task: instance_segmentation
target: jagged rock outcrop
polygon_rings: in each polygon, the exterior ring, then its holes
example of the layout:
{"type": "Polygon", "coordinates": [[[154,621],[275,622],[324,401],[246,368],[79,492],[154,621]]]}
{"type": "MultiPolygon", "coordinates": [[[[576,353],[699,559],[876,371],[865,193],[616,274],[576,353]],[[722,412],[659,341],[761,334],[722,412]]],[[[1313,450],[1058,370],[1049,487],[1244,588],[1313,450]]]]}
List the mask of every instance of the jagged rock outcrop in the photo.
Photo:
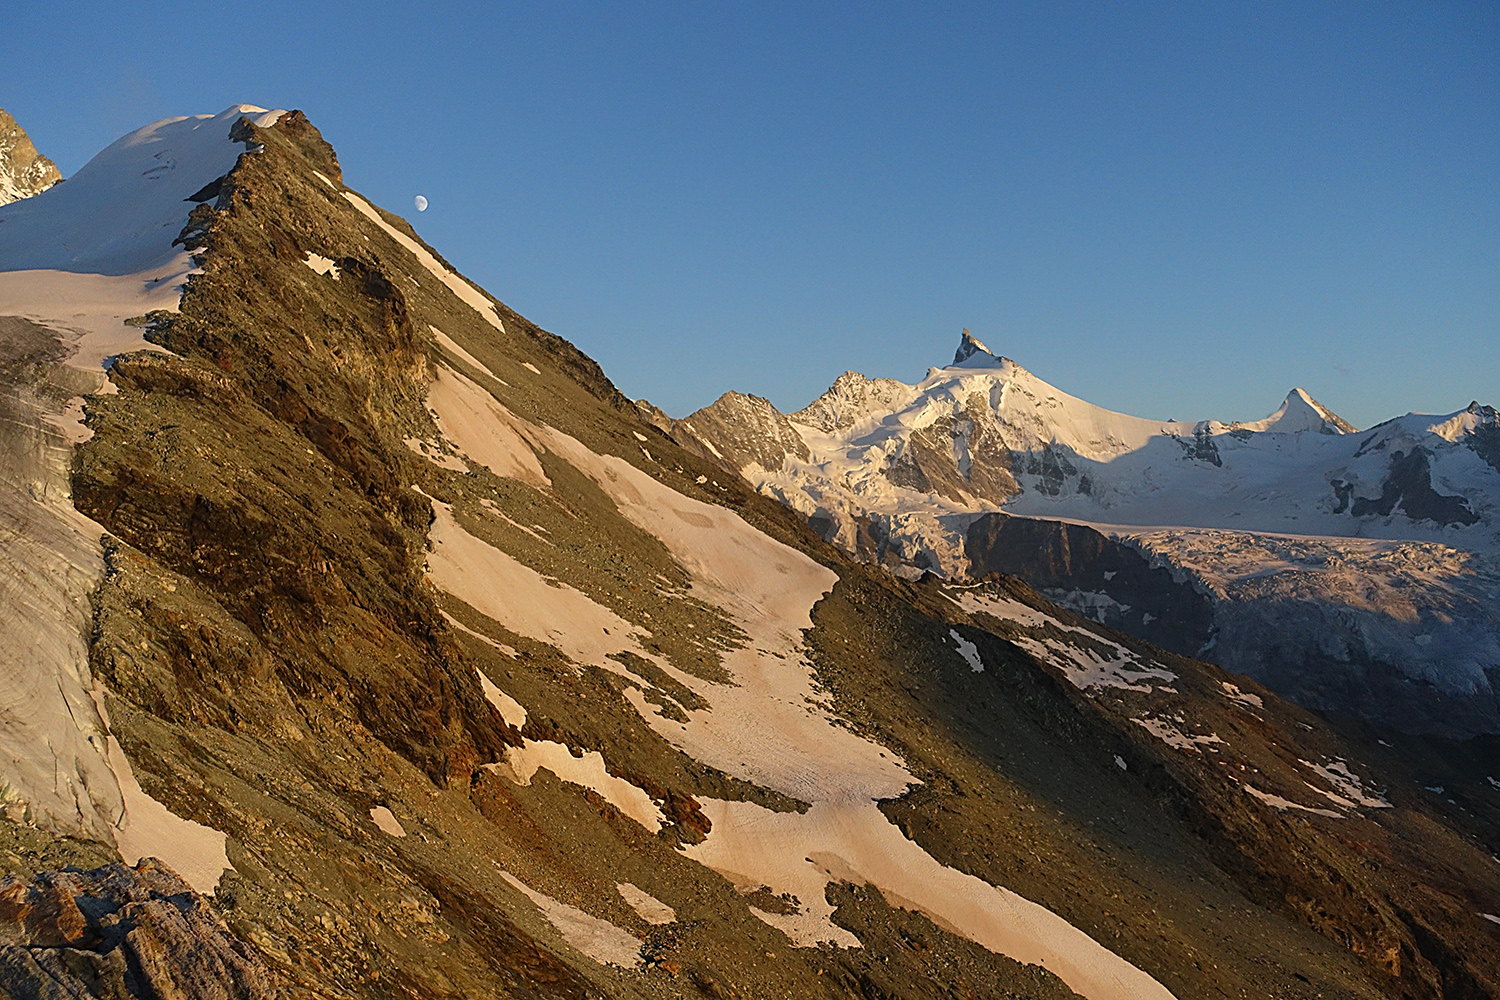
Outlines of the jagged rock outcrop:
{"type": "Polygon", "coordinates": [[[1474,400],[1464,412],[1473,416],[1474,425],[1466,440],[1469,447],[1492,468],[1500,473],[1500,413],[1493,406],[1482,406],[1474,400]]]}
{"type": "Polygon", "coordinates": [[[39,194],[63,179],[61,173],[52,161],[38,152],[28,135],[8,112],[0,107],[0,206],[39,194]]]}
{"type": "Polygon", "coordinates": [[[961,335],[961,342],[955,353],[953,364],[960,365],[978,356],[982,358],[987,355],[993,357],[992,352],[977,338],[972,335],[968,329],[964,328],[961,335]]]}
{"type": "Polygon", "coordinates": [[[274,1000],[281,996],[276,977],[252,947],[235,937],[209,903],[161,863],[148,858],[134,867],[116,863],[89,871],[66,870],[22,878],[10,874],[0,881],[0,993],[8,997],[58,1000],[96,997],[105,1000],[274,1000]]]}
{"type": "Polygon", "coordinates": [[[911,387],[894,379],[870,379],[860,373],[848,371],[836,379],[829,389],[806,407],[789,415],[789,419],[828,434],[846,430],[861,421],[883,412],[889,412],[910,399],[912,394],[911,387]]]}
{"type": "Polygon", "coordinates": [[[671,431],[678,442],[704,456],[716,459],[736,470],[751,466],[767,469],[779,468],[788,455],[804,461],[810,455],[805,444],[792,428],[788,420],[767,399],[731,392],[723,395],[712,404],[671,425],[671,431]]]}

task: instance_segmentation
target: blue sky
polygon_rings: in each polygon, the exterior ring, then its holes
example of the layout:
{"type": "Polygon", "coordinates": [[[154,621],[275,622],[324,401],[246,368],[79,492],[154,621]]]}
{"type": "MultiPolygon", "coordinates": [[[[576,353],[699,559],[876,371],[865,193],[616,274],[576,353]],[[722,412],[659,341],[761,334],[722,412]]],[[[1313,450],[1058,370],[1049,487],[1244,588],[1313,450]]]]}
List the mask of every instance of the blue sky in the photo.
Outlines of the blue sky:
{"type": "Polygon", "coordinates": [[[1251,419],[1266,415],[1297,384],[1362,427],[1407,410],[1440,412],[1500,398],[1500,4],[1476,3],[616,4],[36,4],[9,14],[0,45],[0,100],[68,174],[118,135],[163,116],[218,111],[235,101],[303,109],[338,150],[348,184],[409,219],[456,266],[514,308],[592,354],[624,391],[682,415],[731,388],[766,396],[785,410],[805,405],[846,368],[911,381],[950,359],[962,326],[1064,390],[1112,408],[1151,417],[1251,419]]]}

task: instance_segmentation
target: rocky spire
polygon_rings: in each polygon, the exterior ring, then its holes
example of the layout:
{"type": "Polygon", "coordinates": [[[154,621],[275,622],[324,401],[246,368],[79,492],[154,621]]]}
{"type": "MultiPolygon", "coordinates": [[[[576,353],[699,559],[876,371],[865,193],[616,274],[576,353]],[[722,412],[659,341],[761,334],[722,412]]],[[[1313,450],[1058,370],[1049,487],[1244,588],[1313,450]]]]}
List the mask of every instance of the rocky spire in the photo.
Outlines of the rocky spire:
{"type": "Polygon", "coordinates": [[[52,161],[38,152],[26,133],[9,113],[0,108],[0,205],[37,195],[62,179],[61,173],[52,161]]]}
{"type": "Polygon", "coordinates": [[[972,335],[968,329],[963,328],[961,342],[955,354],[953,365],[961,364],[978,354],[983,354],[994,357],[993,353],[980,341],[972,335]]]}

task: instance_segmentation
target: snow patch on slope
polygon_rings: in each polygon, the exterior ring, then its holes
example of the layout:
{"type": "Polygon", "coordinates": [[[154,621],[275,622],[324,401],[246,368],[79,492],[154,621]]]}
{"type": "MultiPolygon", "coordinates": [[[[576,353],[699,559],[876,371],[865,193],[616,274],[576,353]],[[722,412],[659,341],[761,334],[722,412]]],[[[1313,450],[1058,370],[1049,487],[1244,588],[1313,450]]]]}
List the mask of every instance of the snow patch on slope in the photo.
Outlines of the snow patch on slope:
{"type": "Polygon", "coordinates": [[[1264,708],[1263,698],[1252,693],[1242,691],[1237,684],[1225,681],[1220,683],[1225,694],[1229,699],[1247,707],[1260,709],[1264,708]]]}
{"type": "Polygon", "coordinates": [[[445,350],[457,357],[478,371],[498,381],[503,385],[508,385],[496,375],[485,365],[455,342],[446,334],[435,326],[429,324],[429,328],[438,344],[445,350]]]}
{"type": "MultiPolygon", "coordinates": [[[[212,896],[223,873],[233,867],[227,858],[226,835],[212,828],[178,816],[142,789],[121,746],[112,733],[105,737],[108,764],[116,780],[122,800],[122,814],[110,831],[122,859],[133,866],[146,857],[155,857],[166,863],[186,882],[199,893],[212,896]]],[[[96,687],[93,693],[98,712],[107,726],[109,721],[102,688],[96,687]]]]}
{"type": "Polygon", "coordinates": [[[1247,784],[1242,786],[1246,792],[1267,805],[1279,811],[1296,810],[1335,819],[1340,819],[1344,818],[1343,814],[1332,810],[1315,807],[1309,807],[1289,800],[1282,796],[1264,792],[1247,784]]]}
{"type": "Polygon", "coordinates": [[[519,785],[529,785],[537,770],[544,767],[562,780],[593,790],[623,813],[653,833],[661,831],[665,817],[650,797],[644,791],[627,781],[609,774],[602,754],[598,751],[590,751],[576,757],[569,747],[562,743],[527,739],[522,747],[508,747],[504,763],[484,765],[489,769],[519,785]]]}
{"type": "Polygon", "coordinates": [[[537,891],[509,872],[501,868],[500,875],[511,885],[526,896],[538,909],[569,945],[598,963],[631,969],[640,967],[642,961],[640,955],[641,941],[625,931],[608,922],[537,891]]]}
{"type": "Polygon", "coordinates": [[[1363,780],[1351,770],[1347,763],[1339,758],[1324,764],[1315,764],[1305,760],[1299,762],[1314,771],[1336,790],[1337,795],[1310,785],[1316,791],[1351,808],[1358,806],[1370,808],[1392,808],[1392,804],[1382,795],[1366,790],[1363,780]]]}
{"type": "Polygon", "coordinates": [[[984,666],[976,645],[962,636],[955,629],[949,629],[949,635],[955,642],[957,649],[960,654],[970,666],[972,671],[977,673],[984,671],[984,666]]]}
{"type": "Polygon", "coordinates": [[[623,899],[648,923],[655,925],[665,925],[675,921],[675,910],[631,883],[617,883],[616,888],[623,899]]]}
{"type": "Polygon", "coordinates": [[[1179,726],[1184,723],[1180,716],[1172,719],[1149,717],[1139,718],[1131,720],[1144,728],[1155,737],[1175,749],[1197,753],[1202,753],[1202,747],[1225,743],[1215,734],[1197,735],[1183,732],[1179,726]]]}
{"type": "Polygon", "coordinates": [[[713,827],[707,839],[684,852],[737,882],[794,894],[804,909],[792,916],[756,913],[805,946],[827,941],[854,947],[858,939],[832,923],[823,890],[832,878],[876,885],[892,904],[923,912],[940,924],[997,952],[1048,968],[1078,993],[1091,998],[1171,997],[1169,991],[1046,908],[937,863],[886,819],[875,802],[902,792],[914,779],[876,745],[835,724],[815,697],[810,669],[800,644],[813,605],[837,580],[832,572],[751,527],[733,512],[677,494],[621,459],[592,452],[571,437],[548,428],[550,448],[596,480],[629,520],[658,537],[693,579],[693,594],[726,610],[751,639],[748,644],[725,655],[724,664],[736,683],[723,686],[676,674],[712,707],[693,711],[685,728],[653,713],[645,717],[663,736],[695,758],[739,777],[813,803],[807,813],[776,813],[753,803],[711,800],[700,802],[713,827]]]}
{"type": "Polygon", "coordinates": [[[380,805],[371,808],[369,812],[371,818],[378,829],[390,836],[402,839],[408,835],[393,812],[386,806],[380,805]]]}
{"type": "Polygon", "coordinates": [[[522,426],[499,401],[472,380],[445,364],[434,365],[427,403],[442,434],[466,455],[489,468],[497,476],[515,478],[533,485],[546,486],[550,483],[535,453],[517,429],[522,426]]]}
{"type": "Polygon", "coordinates": [[[494,304],[474,286],[447,268],[427,249],[385,221],[378,211],[366,201],[349,191],[342,191],[343,196],[357,210],[416,258],[418,262],[461,300],[472,308],[493,327],[504,333],[504,327],[494,304]]]}
{"type": "MultiPolygon", "coordinates": [[[[496,708],[507,725],[517,728],[524,726],[527,716],[527,710],[518,702],[495,685],[482,671],[478,671],[482,692],[487,701],[496,708]]],[[[464,630],[482,639],[486,637],[465,628],[464,630]]]]}
{"type": "Polygon", "coordinates": [[[450,506],[433,500],[435,519],[429,534],[430,548],[426,570],[434,585],[517,634],[555,646],[573,662],[617,670],[621,668],[606,655],[624,649],[649,658],[636,627],[574,588],[547,578],[509,555],[469,533],[457,521],[450,506]]]}
{"type": "Polygon", "coordinates": [[[998,634],[1044,662],[1056,667],[1072,685],[1080,689],[1107,687],[1146,693],[1175,681],[1177,675],[1161,667],[1152,665],[1134,652],[1087,629],[1062,623],[1049,615],[1009,598],[963,589],[951,594],[965,611],[989,615],[1003,622],[998,634]]]}
{"type": "Polygon", "coordinates": [[[333,260],[319,255],[309,251],[304,258],[304,264],[317,274],[331,276],[337,281],[340,277],[340,270],[333,260]]]}

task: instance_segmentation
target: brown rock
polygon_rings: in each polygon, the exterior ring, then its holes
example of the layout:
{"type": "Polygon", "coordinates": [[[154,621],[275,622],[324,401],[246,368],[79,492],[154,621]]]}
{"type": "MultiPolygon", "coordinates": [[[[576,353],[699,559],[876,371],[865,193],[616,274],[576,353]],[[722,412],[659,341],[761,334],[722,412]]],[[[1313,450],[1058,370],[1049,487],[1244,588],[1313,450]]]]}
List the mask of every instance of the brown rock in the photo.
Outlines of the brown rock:
{"type": "Polygon", "coordinates": [[[116,862],[87,872],[73,870],[45,873],[28,880],[9,875],[0,885],[0,995],[35,997],[149,997],[169,1000],[271,1000],[279,995],[271,971],[249,945],[233,936],[211,905],[159,861],[145,858],[134,868],[116,862]]]}
{"type": "Polygon", "coordinates": [[[0,205],[30,197],[40,193],[63,179],[61,173],[52,161],[38,152],[26,133],[9,113],[0,108],[0,205]]]}

